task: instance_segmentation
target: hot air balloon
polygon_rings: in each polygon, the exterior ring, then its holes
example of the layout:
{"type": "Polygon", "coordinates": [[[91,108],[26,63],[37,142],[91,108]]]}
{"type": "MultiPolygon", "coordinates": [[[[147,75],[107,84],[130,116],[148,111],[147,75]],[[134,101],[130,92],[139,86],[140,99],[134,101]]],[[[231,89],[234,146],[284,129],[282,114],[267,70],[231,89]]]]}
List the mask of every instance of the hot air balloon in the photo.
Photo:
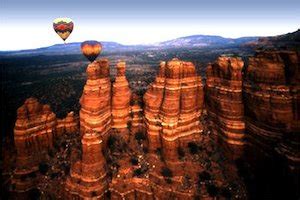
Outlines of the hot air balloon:
{"type": "Polygon", "coordinates": [[[68,18],[58,18],[53,21],[53,27],[55,31],[64,41],[68,38],[71,33],[73,29],[74,24],[73,23],[72,19],[68,18]]]}
{"type": "Polygon", "coordinates": [[[85,41],[81,43],[81,50],[84,56],[91,62],[93,62],[97,57],[100,53],[102,49],[102,46],[100,42],[96,41],[85,41]]]}

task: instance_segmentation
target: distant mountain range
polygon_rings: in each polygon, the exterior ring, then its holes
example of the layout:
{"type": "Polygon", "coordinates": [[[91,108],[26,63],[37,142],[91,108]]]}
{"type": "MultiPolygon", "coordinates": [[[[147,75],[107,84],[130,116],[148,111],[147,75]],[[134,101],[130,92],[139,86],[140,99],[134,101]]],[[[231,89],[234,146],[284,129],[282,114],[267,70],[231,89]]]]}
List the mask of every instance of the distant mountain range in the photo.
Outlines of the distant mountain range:
{"type": "MultiPolygon", "coordinates": [[[[249,42],[253,42],[257,41],[259,37],[245,37],[234,39],[228,38],[224,38],[220,36],[200,35],[194,35],[192,36],[182,37],[175,39],[167,41],[154,44],[146,45],[124,45],[114,42],[101,42],[103,46],[103,52],[133,51],[136,50],[151,50],[168,48],[195,47],[201,48],[202,47],[217,46],[236,45],[240,45],[249,42]]],[[[13,51],[0,51],[0,56],[29,55],[57,55],[76,54],[80,54],[80,42],[74,42],[76,43],[58,44],[52,46],[34,49],[13,51]]]]}
{"type": "MultiPolygon", "coordinates": [[[[103,46],[103,52],[122,52],[126,51],[147,50],[152,50],[172,48],[198,48],[228,46],[238,46],[251,44],[258,45],[269,45],[275,43],[282,43],[282,45],[288,44],[299,44],[300,40],[300,29],[295,32],[286,34],[278,36],[272,37],[243,37],[235,39],[229,38],[225,38],[220,36],[202,35],[195,35],[183,37],[178,38],[150,45],[124,45],[114,42],[101,42],[103,46]]],[[[0,51],[0,56],[17,56],[21,55],[25,56],[30,55],[57,55],[76,54],[80,54],[80,46],[81,42],[74,42],[76,43],[58,44],[52,46],[34,49],[14,51],[0,51]]]]}
{"type": "MultiPolygon", "coordinates": [[[[44,47],[35,49],[24,50],[10,51],[0,51],[0,56],[14,56],[41,55],[65,55],[76,54],[80,54],[81,52],[80,48],[81,42],[73,42],[75,43],[57,44],[48,47],[44,47]]],[[[124,45],[114,42],[101,42],[105,51],[113,52],[140,49],[144,47],[141,45],[134,45],[128,46],[124,45]]]]}
{"type": "Polygon", "coordinates": [[[181,37],[179,38],[159,43],[158,42],[158,46],[163,47],[201,47],[214,46],[235,45],[239,45],[250,42],[254,42],[258,40],[259,37],[243,37],[235,39],[230,38],[226,38],[219,36],[199,35],[195,35],[191,36],[181,37]]]}

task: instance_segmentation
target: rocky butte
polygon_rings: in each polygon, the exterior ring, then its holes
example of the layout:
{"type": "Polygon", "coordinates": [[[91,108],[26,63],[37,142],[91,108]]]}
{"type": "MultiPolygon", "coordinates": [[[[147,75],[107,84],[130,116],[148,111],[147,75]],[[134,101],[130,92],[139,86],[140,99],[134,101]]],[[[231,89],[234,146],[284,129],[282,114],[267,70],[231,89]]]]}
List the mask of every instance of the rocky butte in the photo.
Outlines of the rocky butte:
{"type": "MultiPolygon", "coordinates": [[[[229,180],[236,181],[236,175],[233,171],[232,175],[227,171],[228,163],[220,163],[216,160],[209,157],[207,153],[214,155],[216,144],[212,144],[207,135],[203,133],[203,129],[200,119],[203,107],[203,88],[201,77],[196,74],[195,66],[190,62],[186,62],[176,59],[166,62],[161,62],[158,75],[153,83],[149,87],[144,96],[145,110],[145,118],[146,134],[148,139],[146,144],[142,143],[134,148],[135,153],[122,154],[122,159],[118,161],[119,166],[118,170],[113,177],[110,185],[111,199],[184,199],[205,198],[209,199],[210,186],[207,185],[208,181],[218,183],[217,186],[224,189],[228,186],[223,176],[223,173],[227,174],[229,180]],[[213,168],[196,163],[205,158],[213,168]],[[139,151],[140,147],[147,145],[147,151],[139,151]],[[211,180],[210,174],[221,174],[211,180]],[[202,183],[201,190],[199,188],[202,183]],[[128,163],[129,160],[132,164],[128,163]]],[[[219,159],[217,155],[213,158],[219,159]]]]}
{"type": "Polygon", "coordinates": [[[14,139],[17,152],[16,165],[12,182],[15,191],[20,192],[24,192],[36,187],[37,182],[36,179],[40,162],[45,160],[48,154],[48,151],[53,148],[53,142],[63,134],[75,133],[77,129],[77,120],[74,116],[73,112],[69,113],[65,119],[57,119],[55,114],[51,110],[50,105],[43,105],[34,98],[29,98],[24,103],[17,111],[17,119],[14,130],[14,139]]]}
{"type": "MultiPolygon", "coordinates": [[[[126,66],[124,61],[116,64],[117,74],[115,80],[111,80],[109,63],[107,59],[101,59],[89,64],[86,70],[87,78],[80,101],[80,136],[76,137],[81,147],[77,146],[79,154],[76,159],[72,159],[70,169],[59,175],[39,175],[39,163],[44,160],[53,161],[47,157],[57,140],[78,131],[76,115],[72,112],[68,113],[65,119],[58,119],[48,105],[42,105],[35,98],[30,98],[18,109],[14,132],[16,151],[16,166],[12,180],[12,188],[20,193],[36,188],[44,192],[37,182],[53,179],[63,181],[63,189],[59,188],[59,194],[64,193],[64,199],[228,199],[247,199],[246,185],[241,177],[242,171],[230,159],[226,159],[224,149],[226,145],[244,147],[255,153],[248,157],[258,160],[259,155],[255,150],[262,152],[267,156],[279,157],[285,161],[294,179],[299,171],[300,156],[299,151],[300,144],[299,139],[300,128],[299,116],[300,88],[299,62],[300,54],[292,51],[267,51],[259,52],[244,63],[241,58],[221,56],[214,62],[208,65],[206,73],[206,83],[203,87],[201,76],[197,75],[195,67],[193,63],[175,59],[160,62],[159,70],[154,82],[150,84],[142,99],[131,91],[125,75],[126,66]],[[220,141],[225,145],[219,145],[220,141]]],[[[61,148],[69,154],[73,151],[61,148]]],[[[58,151],[55,158],[62,157],[58,151]]],[[[67,147],[67,141],[63,141],[67,147]]],[[[57,198],[62,196],[55,194],[57,198]]]]}
{"type": "Polygon", "coordinates": [[[87,75],[87,79],[86,83],[84,87],[83,93],[80,99],[81,108],[80,111],[80,131],[83,136],[86,133],[91,131],[98,132],[105,141],[108,136],[111,126],[112,119],[111,114],[111,83],[109,75],[109,64],[107,59],[101,59],[89,64],[86,71],[87,75]]]}
{"type": "Polygon", "coordinates": [[[245,72],[245,80],[243,84],[246,126],[246,130],[249,135],[249,142],[257,149],[263,150],[266,155],[273,155],[276,151],[284,157],[285,157],[289,164],[291,169],[296,171],[300,169],[300,154],[299,150],[300,144],[299,136],[300,130],[300,120],[299,116],[300,110],[299,106],[300,98],[299,93],[300,89],[299,54],[292,51],[268,51],[266,52],[259,52],[253,57],[249,57],[249,64],[245,72]]]}
{"type": "Polygon", "coordinates": [[[213,63],[208,65],[206,72],[206,77],[205,98],[206,108],[209,116],[212,120],[214,124],[214,128],[222,140],[229,144],[236,145],[243,145],[245,142],[245,136],[244,109],[242,91],[242,70],[245,63],[239,58],[221,56],[213,63]]]}
{"type": "Polygon", "coordinates": [[[56,132],[57,137],[59,137],[63,134],[65,133],[69,134],[77,132],[78,126],[78,120],[75,116],[74,112],[72,111],[67,114],[67,116],[63,119],[57,119],[57,123],[56,132]]]}
{"type": "Polygon", "coordinates": [[[38,170],[38,164],[45,154],[47,154],[48,149],[51,149],[53,144],[53,139],[55,135],[56,121],[56,116],[51,110],[49,105],[43,105],[38,102],[36,98],[28,98],[25,102],[17,111],[17,120],[15,124],[14,132],[14,136],[15,144],[17,152],[16,168],[14,172],[14,176],[13,183],[15,186],[16,191],[26,191],[31,189],[36,186],[35,174],[38,170]]]}
{"type": "Polygon", "coordinates": [[[117,74],[115,80],[113,84],[112,93],[112,128],[114,128],[121,132],[123,137],[128,138],[128,125],[130,121],[130,109],[131,93],[128,82],[125,75],[126,66],[126,62],[119,62],[116,67],[117,69],[117,74]]]}
{"type": "Polygon", "coordinates": [[[145,119],[149,143],[149,149],[153,152],[160,148],[161,148],[164,156],[168,161],[177,161],[176,150],[180,147],[185,148],[188,142],[199,140],[200,133],[202,132],[202,126],[199,120],[202,112],[203,102],[203,87],[201,77],[197,76],[195,68],[193,64],[189,62],[184,62],[177,59],[174,59],[168,62],[161,62],[158,76],[153,84],[151,84],[144,97],[145,107],[145,119]]]}
{"type": "Polygon", "coordinates": [[[81,160],[77,161],[71,168],[70,175],[67,179],[66,184],[66,194],[65,198],[69,199],[80,198],[84,199],[87,198],[104,199],[104,196],[107,191],[108,187],[108,181],[106,167],[105,163],[105,159],[102,153],[102,148],[103,142],[99,133],[95,132],[86,132],[83,136],[81,141],[82,145],[82,156],[81,160]]]}
{"type": "Polygon", "coordinates": [[[132,94],[131,105],[132,103],[130,113],[131,117],[131,121],[130,126],[131,124],[130,131],[132,133],[143,132],[145,131],[144,120],[143,114],[143,110],[141,106],[142,102],[140,97],[134,94],[133,96],[132,94]]]}

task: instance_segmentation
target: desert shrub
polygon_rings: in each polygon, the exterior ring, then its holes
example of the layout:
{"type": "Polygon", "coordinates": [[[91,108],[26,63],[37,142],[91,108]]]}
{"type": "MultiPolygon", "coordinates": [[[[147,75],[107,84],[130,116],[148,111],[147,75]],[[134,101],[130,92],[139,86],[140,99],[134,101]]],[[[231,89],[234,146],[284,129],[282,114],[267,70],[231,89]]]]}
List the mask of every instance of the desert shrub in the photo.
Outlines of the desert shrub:
{"type": "Polygon", "coordinates": [[[59,149],[61,145],[61,140],[60,139],[56,139],[54,142],[53,147],[54,145],[55,150],[59,150],[59,149]]]}
{"type": "Polygon", "coordinates": [[[66,141],[63,141],[61,144],[62,147],[66,147],[67,143],[66,141]]]}
{"type": "Polygon", "coordinates": [[[63,170],[65,174],[69,174],[70,170],[70,165],[63,163],[61,166],[61,167],[63,170]]]}
{"type": "Polygon", "coordinates": [[[54,157],[55,153],[56,152],[52,149],[51,148],[48,152],[48,154],[52,159],[54,157]]]}
{"type": "Polygon", "coordinates": [[[49,165],[46,163],[43,162],[39,163],[39,170],[41,174],[45,175],[49,169],[49,165]]]}
{"type": "Polygon", "coordinates": [[[207,186],[207,191],[210,196],[213,197],[217,196],[219,192],[219,188],[214,185],[211,184],[207,186]]]}
{"type": "Polygon", "coordinates": [[[165,177],[172,178],[173,177],[173,173],[170,169],[166,167],[162,167],[161,172],[161,174],[165,177]]]}
{"type": "Polygon", "coordinates": [[[51,179],[54,179],[60,176],[61,174],[58,172],[54,172],[56,173],[53,173],[50,175],[51,179]]]}
{"type": "Polygon", "coordinates": [[[220,193],[220,195],[226,198],[227,199],[231,199],[231,195],[232,196],[228,188],[221,188],[220,193]]]}
{"type": "Polygon", "coordinates": [[[127,122],[127,125],[128,129],[131,129],[131,122],[127,122]]]}
{"type": "Polygon", "coordinates": [[[40,199],[41,195],[41,193],[39,189],[35,188],[33,189],[31,189],[28,193],[28,199],[40,199]]]}
{"type": "Polygon", "coordinates": [[[117,141],[117,139],[114,135],[110,135],[107,141],[107,144],[110,149],[114,148],[115,145],[117,141]]]}
{"type": "Polygon", "coordinates": [[[206,171],[202,171],[204,172],[199,173],[198,177],[200,182],[205,181],[211,180],[211,175],[206,171]]]}
{"type": "Polygon", "coordinates": [[[37,176],[35,172],[30,172],[32,173],[28,174],[28,177],[31,178],[36,178],[37,176]]]}
{"type": "Polygon", "coordinates": [[[97,196],[97,192],[95,191],[92,192],[92,197],[93,197],[97,196]]]}
{"type": "Polygon", "coordinates": [[[183,148],[181,147],[179,147],[177,148],[178,158],[181,159],[185,156],[185,152],[183,148]]]}
{"type": "Polygon", "coordinates": [[[143,152],[147,154],[149,151],[150,150],[146,147],[143,147],[143,152]]]}
{"type": "Polygon", "coordinates": [[[142,132],[137,132],[135,135],[135,139],[138,141],[146,140],[146,137],[144,133],[142,132]]]}
{"type": "Polygon", "coordinates": [[[197,144],[194,142],[189,142],[188,145],[189,150],[191,154],[197,154],[199,149],[198,148],[197,144]]]}
{"type": "Polygon", "coordinates": [[[172,179],[168,177],[165,177],[165,179],[166,183],[171,184],[172,183],[172,179]]]}
{"type": "Polygon", "coordinates": [[[137,168],[139,169],[135,169],[134,172],[134,176],[138,176],[137,177],[141,176],[143,172],[141,168],[137,168]]]}
{"type": "Polygon", "coordinates": [[[138,159],[136,157],[132,157],[130,160],[132,165],[138,165],[138,159]]]}
{"type": "Polygon", "coordinates": [[[157,148],[156,150],[156,154],[159,156],[163,155],[162,154],[161,148],[157,148]]]}

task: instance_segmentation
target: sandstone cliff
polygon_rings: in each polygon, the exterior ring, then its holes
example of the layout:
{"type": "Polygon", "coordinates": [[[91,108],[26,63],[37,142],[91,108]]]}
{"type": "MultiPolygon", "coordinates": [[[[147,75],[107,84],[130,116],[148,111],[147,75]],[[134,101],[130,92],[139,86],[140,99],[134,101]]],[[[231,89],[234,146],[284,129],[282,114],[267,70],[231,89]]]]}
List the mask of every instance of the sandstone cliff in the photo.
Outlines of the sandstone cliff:
{"type": "Polygon", "coordinates": [[[81,108],[80,111],[80,131],[82,135],[90,131],[95,131],[101,134],[104,139],[107,138],[108,133],[111,127],[111,84],[109,74],[109,65],[107,59],[100,59],[88,65],[86,72],[87,74],[87,81],[84,87],[83,93],[80,99],[81,108]]]}
{"type": "Polygon", "coordinates": [[[57,124],[56,129],[57,135],[58,137],[63,134],[68,134],[77,132],[78,126],[78,119],[75,117],[74,112],[69,112],[65,118],[63,119],[57,119],[57,124]]]}
{"type": "Polygon", "coordinates": [[[177,59],[174,59],[168,62],[161,62],[158,76],[156,78],[155,82],[151,84],[144,96],[145,108],[145,120],[149,142],[149,150],[153,152],[160,148],[162,149],[165,158],[170,161],[177,161],[176,149],[180,147],[186,147],[187,143],[197,139],[202,131],[202,126],[200,123],[199,118],[201,115],[203,103],[203,89],[201,79],[201,77],[197,76],[194,65],[189,62],[184,62],[177,59]]]}
{"type": "Polygon", "coordinates": [[[113,84],[112,93],[112,128],[114,128],[122,132],[124,132],[124,134],[128,134],[128,124],[130,120],[130,107],[131,93],[128,82],[125,75],[126,66],[126,62],[118,62],[116,67],[117,69],[117,74],[115,80],[113,84]]]}
{"type": "MultiPolygon", "coordinates": [[[[223,148],[217,144],[206,123],[206,114],[203,110],[203,87],[201,77],[196,74],[195,66],[190,62],[186,62],[176,59],[160,63],[159,73],[144,95],[144,116],[141,100],[130,91],[125,74],[125,62],[117,63],[117,75],[115,81],[111,84],[108,59],[100,59],[87,66],[87,79],[81,99],[80,124],[82,154],[74,157],[69,176],[64,183],[66,199],[100,199],[109,198],[106,191],[110,190],[110,199],[196,199],[229,198],[228,194],[238,199],[246,199],[245,188],[238,175],[238,169],[229,161],[224,159],[223,148]]],[[[286,160],[292,170],[299,169],[300,159],[299,150],[300,146],[299,95],[300,84],[299,67],[300,55],[294,52],[286,51],[260,52],[249,60],[249,64],[245,66],[241,58],[221,57],[207,67],[206,75],[205,98],[208,118],[213,124],[213,130],[221,139],[232,146],[242,146],[257,147],[268,154],[278,154],[286,160]]],[[[12,182],[18,191],[26,191],[36,186],[38,164],[52,147],[54,140],[77,130],[77,120],[73,112],[69,113],[65,119],[57,119],[48,105],[41,105],[35,98],[30,98],[19,108],[14,132],[17,152],[17,165],[12,182]]],[[[65,154],[58,152],[57,156],[63,159],[61,155],[71,154],[71,149],[61,148],[65,154]]],[[[69,145],[64,140],[61,144],[65,147],[69,145]]],[[[55,170],[59,170],[59,161],[55,170]]],[[[49,173],[44,176],[45,181],[48,177],[49,173]]]]}
{"type": "Polygon", "coordinates": [[[107,173],[105,165],[105,159],[102,153],[102,149],[103,141],[100,134],[96,132],[86,132],[83,136],[81,141],[82,145],[82,158],[73,165],[71,169],[70,174],[66,182],[66,198],[71,199],[77,198],[84,199],[88,198],[103,199],[106,192],[108,188],[108,184],[107,173]]]}
{"type": "Polygon", "coordinates": [[[215,62],[207,67],[206,76],[206,80],[205,101],[208,114],[210,118],[214,124],[214,128],[219,136],[229,144],[238,145],[243,145],[245,142],[245,135],[244,131],[245,127],[244,120],[244,108],[242,94],[242,69],[244,65],[243,61],[239,58],[229,57],[219,57],[215,62]]]}
{"type": "Polygon", "coordinates": [[[131,112],[131,127],[130,131],[133,133],[135,133],[139,131],[144,131],[144,123],[143,110],[141,105],[142,103],[140,99],[137,95],[133,95],[132,98],[132,102],[131,109],[130,114],[131,112]]]}
{"type": "MultiPolygon", "coordinates": [[[[114,174],[109,189],[111,193],[111,199],[193,199],[197,198],[212,199],[211,195],[211,187],[226,188],[230,179],[232,182],[236,181],[236,173],[229,164],[231,171],[227,169],[228,163],[222,162],[217,152],[217,146],[210,138],[207,132],[203,133],[202,125],[199,123],[203,105],[203,95],[201,78],[195,74],[195,66],[191,63],[174,59],[168,62],[161,62],[159,72],[154,82],[149,87],[144,96],[144,101],[145,105],[144,109],[146,129],[148,141],[148,146],[138,140],[139,145],[131,149],[132,146],[125,146],[123,150],[125,151],[118,159],[116,172],[114,174]],[[216,175],[214,179],[210,179],[210,174],[216,175]],[[147,150],[142,149],[140,148],[145,146],[147,150]],[[227,180],[224,179],[226,173],[227,180]]],[[[238,184],[239,194],[240,198],[245,197],[242,184],[238,184]]],[[[141,135],[137,138],[140,139],[141,135]]]]}
{"type": "Polygon", "coordinates": [[[300,88],[299,73],[299,56],[296,52],[282,51],[268,51],[266,52],[259,52],[253,57],[249,58],[249,65],[245,73],[245,80],[243,86],[245,110],[246,122],[246,128],[249,135],[249,141],[256,146],[258,146],[268,154],[274,153],[274,148],[288,160],[293,169],[296,165],[299,170],[300,157],[299,150],[300,144],[299,135],[300,129],[299,112],[299,92],[300,88]]]}
{"type": "Polygon", "coordinates": [[[56,125],[56,116],[51,110],[50,105],[43,105],[39,103],[37,99],[33,98],[28,98],[25,102],[17,111],[17,120],[15,124],[14,133],[15,146],[17,151],[16,168],[14,174],[13,184],[15,184],[15,191],[25,191],[31,189],[35,186],[36,171],[38,171],[38,165],[48,151],[48,150],[52,148],[55,135],[56,125]]]}

